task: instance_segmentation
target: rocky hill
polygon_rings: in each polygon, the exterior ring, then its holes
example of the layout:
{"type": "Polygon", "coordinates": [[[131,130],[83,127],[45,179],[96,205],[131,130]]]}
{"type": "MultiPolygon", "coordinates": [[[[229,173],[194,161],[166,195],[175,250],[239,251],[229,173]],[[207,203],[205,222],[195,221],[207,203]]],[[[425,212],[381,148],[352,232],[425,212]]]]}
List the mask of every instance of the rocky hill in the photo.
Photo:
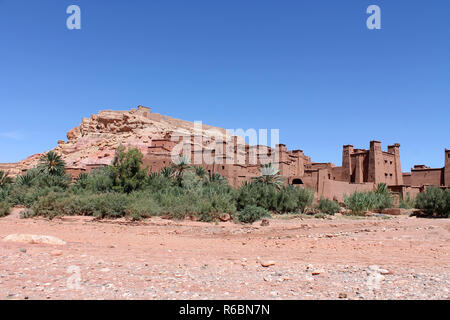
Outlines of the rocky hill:
{"type": "MultiPolygon", "coordinates": [[[[194,123],[165,116],[151,112],[150,108],[139,106],[128,111],[102,111],[87,118],[83,118],[81,124],[67,133],[67,141],[58,141],[58,146],[52,150],[61,155],[69,168],[82,168],[94,164],[110,164],[115,154],[115,150],[120,144],[139,148],[144,155],[148,153],[148,148],[152,140],[159,139],[165,139],[174,135],[199,135],[203,137],[210,137],[214,140],[219,134],[223,137],[226,133],[225,129],[204,125],[198,130],[194,127],[194,123]]],[[[8,171],[12,175],[20,174],[21,172],[37,165],[42,154],[35,154],[17,163],[0,164],[0,170],[8,171]]],[[[223,139],[231,139],[230,135],[223,139]]]]}

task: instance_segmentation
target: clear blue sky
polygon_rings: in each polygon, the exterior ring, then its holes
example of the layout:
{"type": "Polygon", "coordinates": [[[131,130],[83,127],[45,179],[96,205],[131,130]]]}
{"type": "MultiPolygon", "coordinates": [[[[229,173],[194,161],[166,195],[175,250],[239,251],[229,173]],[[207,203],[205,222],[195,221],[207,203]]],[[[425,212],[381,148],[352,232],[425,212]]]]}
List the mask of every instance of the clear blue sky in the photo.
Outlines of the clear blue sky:
{"type": "Polygon", "coordinates": [[[388,0],[305,1],[297,0],[132,0],[48,0],[42,1],[0,0],[0,105],[1,109],[0,142],[0,162],[12,162],[55,147],[58,139],[65,139],[66,132],[80,123],[81,119],[102,109],[129,109],[140,104],[152,107],[153,111],[179,118],[229,128],[280,128],[280,140],[291,149],[301,149],[316,162],[331,161],[340,166],[342,144],[352,144],[358,148],[368,148],[370,139],[381,140],[385,149],[390,143],[401,142],[402,169],[407,172],[414,163],[442,167],[444,163],[444,147],[450,148],[450,0],[388,0]],[[69,31],[66,27],[66,8],[72,4],[80,5],[82,12],[82,30],[69,31]],[[366,29],[366,8],[372,4],[380,5],[382,12],[382,30],[366,29]]]}

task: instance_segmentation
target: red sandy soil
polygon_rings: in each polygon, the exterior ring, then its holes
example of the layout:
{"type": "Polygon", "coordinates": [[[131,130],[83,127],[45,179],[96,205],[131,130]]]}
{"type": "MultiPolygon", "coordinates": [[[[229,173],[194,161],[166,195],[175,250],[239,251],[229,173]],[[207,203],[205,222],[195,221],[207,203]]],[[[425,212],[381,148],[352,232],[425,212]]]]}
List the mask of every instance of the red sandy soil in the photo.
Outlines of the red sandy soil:
{"type": "Polygon", "coordinates": [[[154,218],[141,222],[118,220],[96,221],[91,217],[64,217],[49,221],[43,218],[19,219],[18,209],[14,209],[13,214],[0,220],[0,299],[403,299],[450,299],[450,219],[427,219],[403,216],[359,218],[339,217],[324,220],[286,216],[269,219],[269,226],[261,226],[259,222],[249,225],[222,222],[217,224],[188,221],[173,221],[154,218]],[[11,234],[29,234],[55,236],[68,243],[62,246],[3,241],[4,237],[11,234]],[[276,264],[267,267],[261,266],[270,260],[276,264]]]}

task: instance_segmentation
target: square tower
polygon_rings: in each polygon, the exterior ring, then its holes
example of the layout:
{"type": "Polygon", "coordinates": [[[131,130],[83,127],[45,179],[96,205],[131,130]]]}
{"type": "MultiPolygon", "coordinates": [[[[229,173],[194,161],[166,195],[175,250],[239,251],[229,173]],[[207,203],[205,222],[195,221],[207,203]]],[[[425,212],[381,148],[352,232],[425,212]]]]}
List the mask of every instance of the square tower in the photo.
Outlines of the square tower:
{"type": "Polygon", "coordinates": [[[444,180],[445,186],[450,187],[450,149],[445,149],[445,159],[444,176],[444,180]]]}

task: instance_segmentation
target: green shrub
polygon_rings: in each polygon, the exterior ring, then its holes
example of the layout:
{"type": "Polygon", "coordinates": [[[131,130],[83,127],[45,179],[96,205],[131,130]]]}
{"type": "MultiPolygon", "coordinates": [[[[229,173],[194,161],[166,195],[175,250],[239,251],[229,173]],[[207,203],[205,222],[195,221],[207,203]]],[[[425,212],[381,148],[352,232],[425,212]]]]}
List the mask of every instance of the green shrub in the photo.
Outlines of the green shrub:
{"type": "Polygon", "coordinates": [[[278,199],[277,192],[276,188],[272,185],[264,184],[260,182],[246,182],[238,189],[237,198],[237,206],[239,211],[248,206],[256,206],[261,207],[267,210],[276,210],[278,203],[278,199]]]}
{"type": "Polygon", "coordinates": [[[427,214],[431,215],[435,215],[443,217],[450,217],[450,190],[448,189],[444,191],[438,187],[433,187],[426,188],[425,192],[419,193],[416,198],[415,206],[422,211],[427,214]]]}
{"type": "Polygon", "coordinates": [[[384,184],[379,184],[376,188],[374,192],[354,192],[351,196],[344,195],[344,200],[346,208],[351,210],[353,214],[361,214],[366,211],[377,209],[382,210],[393,206],[393,198],[391,193],[388,189],[384,184]]]}
{"type": "MultiPolygon", "coordinates": [[[[175,185],[175,180],[172,178],[170,173],[165,173],[161,172],[159,173],[153,173],[147,176],[146,180],[145,178],[144,190],[148,190],[153,192],[157,192],[171,187],[175,185]]],[[[166,171],[171,171],[171,168],[166,168],[166,171]]]]}
{"type": "Polygon", "coordinates": [[[50,218],[51,219],[57,216],[61,216],[68,215],[72,214],[70,204],[71,204],[71,200],[68,194],[51,192],[47,195],[40,198],[33,204],[32,209],[36,215],[50,218]]]}
{"type": "Polygon", "coordinates": [[[130,198],[125,194],[113,193],[109,193],[93,195],[88,194],[78,195],[70,195],[66,193],[49,193],[49,194],[41,198],[33,204],[32,209],[37,216],[43,216],[51,219],[57,216],[76,215],[94,216],[99,218],[103,218],[107,217],[112,218],[118,218],[123,217],[129,214],[131,206],[130,198]]]}
{"type": "Polygon", "coordinates": [[[36,214],[33,210],[29,209],[25,209],[21,211],[19,215],[21,219],[27,219],[32,218],[36,216],[36,214]]]}
{"type": "Polygon", "coordinates": [[[4,188],[8,186],[13,183],[13,179],[7,175],[9,174],[8,173],[0,170],[0,188],[4,188]]]}
{"type": "Polygon", "coordinates": [[[38,176],[39,178],[40,172],[37,168],[34,168],[27,170],[26,174],[20,175],[16,178],[15,184],[19,186],[30,187],[34,186],[37,182],[37,180],[38,176]]]}
{"type": "Polygon", "coordinates": [[[110,169],[109,167],[105,167],[101,168],[94,170],[89,174],[86,183],[86,189],[92,192],[97,193],[110,193],[113,189],[113,179],[111,178],[110,169]]]}
{"type": "Polygon", "coordinates": [[[235,203],[235,198],[234,193],[232,188],[219,185],[215,186],[203,187],[201,206],[199,214],[200,221],[210,222],[208,221],[215,221],[225,214],[229,214],[233,217],[237,210],[235,203]]]}
{"type": "Polygon", "coordinates": [[[241,222],[246,223],[250,223],[250,224],[261,219],[265,217],[270,217],[269,213],[266,209],[252,205],[250,205],[239,211],[237,215],[237,219],[241,222]]]}
{"type": "Polygon", "coordinates": [[[320,212],[324,214],[333,215],[336,213],[340,212],[341,209],[339,204],[335,201],[323,198],[321,198],[318,203],[317,208],[320,212]]]}
{"type": "Polygon", "coordinates": [[[144,184],[146,176],[146,170],[142,168],[143,160],[143,154],[136,148],[132,148],[125,152],[125,148],[121,145],[116,149],[116,153],[111,166],[109,168],[110,173],[113,183],[113,190],[120,192],[131,193],[132,191],[139,190],[144,184]]]}
{"type": "Polygon", "coordinates": [[[318,219],[322,219],[326,218],[327,215],[324,213],[318,213],[314,215],[314,218],[318,219]]]}
{"type": "Polygon", "coordinates": [[[304,213],[306,209],[307,208],[311,206],[314,200],[314,197],[315,191],[307,188],[301,188],[303,189],[299,189],[298,202],[298,208],[302,214],[303,213],[304,213]]]}
{"type": "Polygon", "coordinates": [[[182,173],[181,182],[181,186],[185,189],[190,191],[194,191],[201,192],[201,189],[203,185],[204,181],[201,177],[194,172],[190,171],[186,171],[182,173]]]}
{"type": "Polygon", "coordinates": [[[156,200],[151,196],[153,195],[143,192],[135,192],[130,195],[130,214],[134,219],[139,220],[143,218],[147,218],[152,216],[156,216],[161,214],[163,210],[156,200]]]}
{"type": "Polygon", "coordinates": [[[414,208],[415,204],[415,199],[410,196],[410,192],[409,194],[408,192],[405,198],[400,200],[399,207],[405,209],[410,209],[414,208]]]}
{"type": "Polygon", "coordinates": [[[0,202],[4,201],[8,198],[9,194],[9,189],[7,188],[0,188],[0,202]]]}
{"type": "Polygon", "coordinates": [[[280,213],[295,212],[299,210],[300,189],[291,185],[289,185],[280,189],[277,194],[277,201],[275,210],[280,213]]]}
{"type": "Polygon", "coordinates": [[[382,183],[379,183],[376,187],[373,194],[375,203],[372,208],[383,210],[383,209],[393,207],[393,198],[391,193],[386,184],[382,183]]]}
{"type": "Polygon", "coordinates": [[[129,197],[125,194],[115,193],[106,193],[104,194],[96,195],[92,196],[92,200],[94,204],[94,211],[93,215],[99,218],[106,218],[104,217],[113,218],[118,218],[126,216],[130,211],[130,206],[131,202],[129,197]]]}
{"type": "Polygon", "coordinates": [[[374,206],[373,199],[373,198],[370,193],[358,192],[356,192],[351,195],[348,198],[347,195],[344,195],[344,202],[347,209],[351,210],[353,214],[361,214],[366,211],[370,209],[374,206]]]}
{"type": "Polygon", "coordinates": [[[60,187],[41,187],[37,186],[28,187],[20,185],[15,185],[9,190],[8,199],[13,205],[22,205],[27,207],[31,207],[38,199],[47,195],[50,193],[63,193],[64,189],[60,187]]]}
{"type": "Polygon", "coordinates": [[[2,201],[1,203],[0,201],[0,217],[4,217],[8,215],[10,213],[11,207],[10,203],[6,201],[2,201]]]}

